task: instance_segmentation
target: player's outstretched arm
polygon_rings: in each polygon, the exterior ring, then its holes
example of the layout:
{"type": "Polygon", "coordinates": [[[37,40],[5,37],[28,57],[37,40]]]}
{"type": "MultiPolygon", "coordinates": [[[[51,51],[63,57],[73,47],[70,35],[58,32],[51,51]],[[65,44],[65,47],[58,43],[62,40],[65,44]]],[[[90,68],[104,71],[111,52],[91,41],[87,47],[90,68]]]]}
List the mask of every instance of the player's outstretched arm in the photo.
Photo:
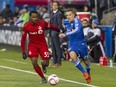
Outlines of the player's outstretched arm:
{"type": "Polygon", "coordinates": [[[58,32],[60,32],[60,28],[59,30],[57,27],[50,24],[50,29],[54,30],[58,32]]]}
{"type": "Polygon", "coordinates": [[[51,24],[46,22],[44,23],[47,29],[51,29],[56,31],[59,32],[60,32],[60,28],[59,30],[56,26],[54,26],[51,24]]]}
{"type": "Polygon", "coordinates": [[[25,52],[25,44],[27,33],[24,31],[22,31],[21,43],[22,55],[23,59],[26,59],[27,57],[26,53],[25,52]]]}

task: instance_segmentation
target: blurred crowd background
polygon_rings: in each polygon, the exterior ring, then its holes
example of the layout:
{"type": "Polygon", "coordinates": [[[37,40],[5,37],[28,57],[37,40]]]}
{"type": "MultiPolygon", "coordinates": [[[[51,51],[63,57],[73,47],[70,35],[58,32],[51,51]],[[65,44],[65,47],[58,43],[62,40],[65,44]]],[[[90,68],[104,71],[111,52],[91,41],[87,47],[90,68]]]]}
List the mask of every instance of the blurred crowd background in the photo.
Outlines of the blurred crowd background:
{"type": "Polygon", "coordinates": [[[112,25],[114,21],[114,20],[116,17],[116,0],[0,0],[0,25],[13,25],[20,17],[21,19],[21,15],[23,15],[28,12],[34,9],[35,10],[37,10],[41,15],[42,19],[44,19],[48,17],[49,17],[49,15],[51,11],[51,4],[53,1],[57,1],[61,3],[60,7],[62,12],[66,10],[64,9],[71,7],[71,8],[75,8],[77,11],[78,12],[92,12],[96,14],[98,18],[101,25],[112,25]]]}

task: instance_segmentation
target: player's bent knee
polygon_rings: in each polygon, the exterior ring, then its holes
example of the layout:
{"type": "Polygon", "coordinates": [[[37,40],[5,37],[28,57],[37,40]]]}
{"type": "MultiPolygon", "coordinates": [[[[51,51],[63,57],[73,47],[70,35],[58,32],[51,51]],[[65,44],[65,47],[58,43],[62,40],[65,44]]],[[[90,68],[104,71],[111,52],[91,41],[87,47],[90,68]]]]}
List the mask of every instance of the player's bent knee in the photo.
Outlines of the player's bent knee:
{"type": "Polygon", "coordinates": [[[74,51],[71,51],[70,54],[71,59],[73,59],[73,61],[77,61],[76,60],[78,56],[74,51]]]}
{"type": "Polygon", "coordinates": [[[32,62],[32,63],[34,67],[38,66],[37,62],[32,62]]]}
{"type": "Polygon", "coordinates": [[[49,66],[49,60],[43,60],[42,63],[44,65],[47,67],[49,66]]]}
{"type": "Polygon", "coordinates": [[[49,60],[46,60],[46,67],[50,66],[49,65],[49,60]]]}
{"type": "Polygon", "coordinates": [[[87,58],[83,60],[86,66],[89,67],[90,65],[90,60],[87,58]]]}
{"type": "Polygon", "coordinates": [[[37,59],[36,58],[32,58],[31,60],[34,67],[37,66],[38,66],[37,59]]]}

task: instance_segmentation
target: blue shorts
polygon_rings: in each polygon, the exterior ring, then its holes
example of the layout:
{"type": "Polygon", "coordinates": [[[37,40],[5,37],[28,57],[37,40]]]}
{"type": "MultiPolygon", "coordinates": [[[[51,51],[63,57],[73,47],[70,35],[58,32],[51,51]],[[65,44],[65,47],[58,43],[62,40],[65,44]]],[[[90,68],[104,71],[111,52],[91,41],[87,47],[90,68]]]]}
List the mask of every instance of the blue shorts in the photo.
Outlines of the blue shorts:
{"type": "Polygon", "coordinates": [[[80,58],[84,60],[88,58],[88,50],[86,46],[76,47],[74,46],[69,48],[69,52],[74,51],[79,57],[80,58]]]}

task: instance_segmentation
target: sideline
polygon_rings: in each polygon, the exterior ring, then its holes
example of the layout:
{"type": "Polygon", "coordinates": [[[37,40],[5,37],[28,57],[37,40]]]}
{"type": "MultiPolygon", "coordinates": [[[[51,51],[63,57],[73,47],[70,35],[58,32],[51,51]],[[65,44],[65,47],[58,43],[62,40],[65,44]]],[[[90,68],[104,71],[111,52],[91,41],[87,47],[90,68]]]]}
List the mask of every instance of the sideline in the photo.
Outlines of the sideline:
{"type": "MultiPolygon", "coordinates": [[[[0,65],[0,69],[1,68],[12,70],[22,72],[31,74],[38,75],[34,72],[28,71],[27,70],[23,70],[19,69],[6,66],[4,66],[0,65]]],[[[98,86],[87,84],[79,82],[74,81],[61,78],[58,78],[61,80],[67,82],[78,84],[90,87],[101,87],[99,86],[98,86]]],[[[48,77],[48,75],[45,76],[48,77]]]]}
{"type": "Polygon", "coordinates": [[[29,64],[25,62],[21,62],[13,60],[5,59],[0,59],[3,60],[13,62],[23,64],[29,64]]]}

